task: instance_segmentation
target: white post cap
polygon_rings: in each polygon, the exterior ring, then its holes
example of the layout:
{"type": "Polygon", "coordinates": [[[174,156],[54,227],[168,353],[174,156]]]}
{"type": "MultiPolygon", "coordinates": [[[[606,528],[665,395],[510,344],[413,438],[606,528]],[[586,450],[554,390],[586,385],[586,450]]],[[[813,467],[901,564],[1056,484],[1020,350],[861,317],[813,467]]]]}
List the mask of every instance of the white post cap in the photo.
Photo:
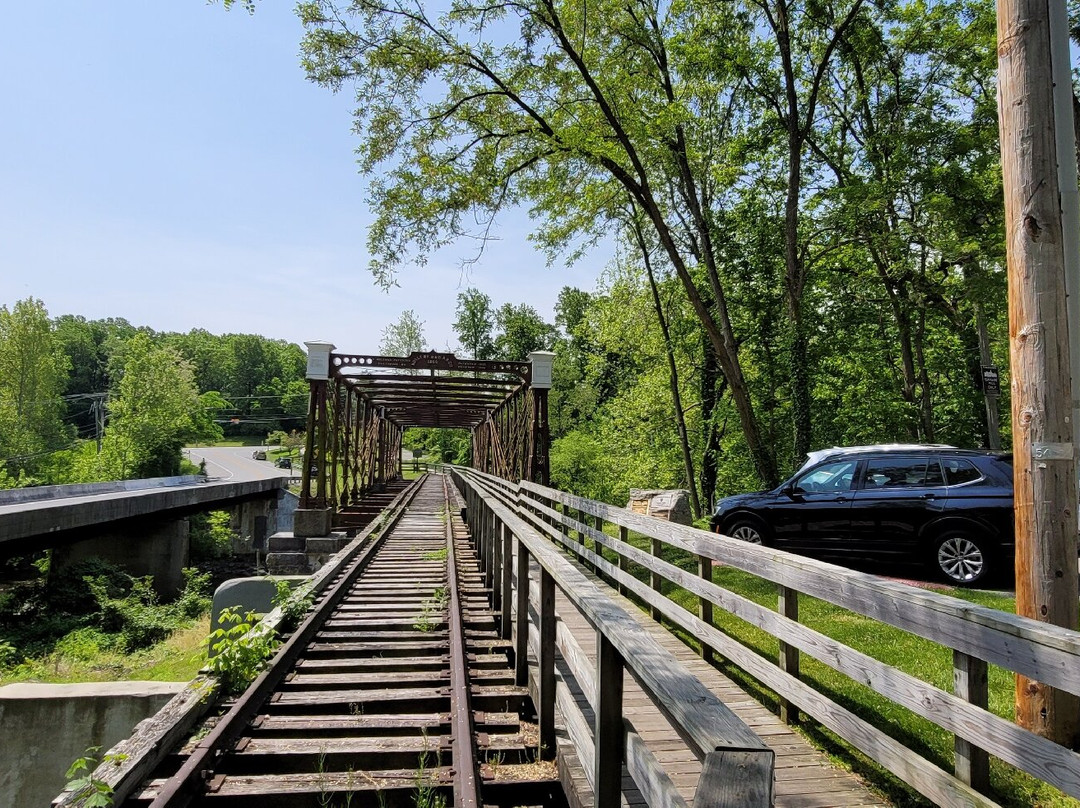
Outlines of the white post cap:
{"type": "Polygon", "coordinates": [[[527,355],[532,366],[531,379],[531,387],[541,389],[549,389],[552,385],[552,371],[553,361],[555,354],[549,351],[535,351],[527,355]]]}
{"type": "Polygon", "coordinates": [[[329,342],[318,340],[305,342],[308,350],[306,376],[310,380],[325,380],[329,379],[330,361],[330,353],[337,347],[329,342]]]}

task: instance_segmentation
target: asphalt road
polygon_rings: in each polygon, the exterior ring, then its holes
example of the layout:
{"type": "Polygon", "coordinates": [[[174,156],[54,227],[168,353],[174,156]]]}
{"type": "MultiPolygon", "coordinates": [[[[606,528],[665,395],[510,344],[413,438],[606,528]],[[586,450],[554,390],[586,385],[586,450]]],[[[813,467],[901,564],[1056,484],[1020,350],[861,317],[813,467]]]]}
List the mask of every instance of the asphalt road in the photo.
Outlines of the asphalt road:
{"type": "Polygon", "coordinates": [[[271,460],[255,460],[252,456],[255,451],[267,451],[269,447],[263,446],[246,446],[244,447],[188,447],[183,450],[185,456],[193,463],[197,465],[205,458],[208,478],[229,481],[245,481],[279,477],[292,477],[293,470],[276,468],[271,460]]]}

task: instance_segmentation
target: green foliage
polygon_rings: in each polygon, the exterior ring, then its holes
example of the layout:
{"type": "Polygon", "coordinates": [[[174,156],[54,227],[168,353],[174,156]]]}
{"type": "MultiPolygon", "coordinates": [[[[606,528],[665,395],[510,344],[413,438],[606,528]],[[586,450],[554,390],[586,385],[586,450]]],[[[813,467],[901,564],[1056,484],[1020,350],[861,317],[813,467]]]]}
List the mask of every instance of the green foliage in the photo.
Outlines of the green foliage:
{"type": "MultiPolygon", "coordinates": [[[[82,757],[76,759],[64,775],[69,779],[64,789],[71,792],[74,799],[85,808],[110,808],[113,804],[113,791],[107,782],[95,776],[95,771],[99,764],[98,753],[101,747],[89,747],[82,757]]],[[[129,758],[126,754],[107,754],[101,759],[100,763],[118,766],[129,758]]]]}
{"type": "Polygon", "coordinates": [[[106,577],[88,577],[87,583],[98,605],[97,623],[103,631],[117,635],[124,650],[132,651],[147,647],[167,637],[170,633],[209,608],[209,600],[204,596],[211,576],[189,569],[185,571],[185,587],[180,597],[171,604],[159,604],[151,576],[132,579],[130,587],[122,596],[115,596],[106,577]]]}
{"type": "Polygon", "coordinates": [[[494,319],[490,298],[475,288],[469,288],[458,295],[456,312],[457,316],[453,325],[454,331],[471,358],[481,360],[491,359],[495,352],[492,334],[494,319]]]}
{"type": "Polygon", "coordinates": [[[38,581],[21,584],[0,595],[0,641],[14,650],[7,654],[6,667],[22,664],[27,660],[87,661],[102,653],[132,653],[148,647],[190,624],[209,609],[210,602],[206,594],[210,576],[190,569],[184,571],[185,585],[179,597],[170,603],[160,603],[148,578],[135,579],[118,567],[98,559],[86,559],[55,576],[48,584],[38,581]]]}
{"type": "Polygon", "coordinates": [[[508,303],[499,307],[494,314],[497,331],[494,343],[494,354],[496,358],[513,361],[525,361],[531,352],[539,350],[549,350],[553,345],[555,337],[555,329],[543,320],[534,308],[526,304],[514,305],[508,303]]]}
{"type": "Polygon", "coordinates": [[[70,365],[59,344],[43,303],[33,297],[15,303],[11,310],[0,305],[0,467],[4,472],[2,487],[14,487],[23,474],[31,475],[38,470],[47,454],[70,443],[71,434],[62,421],[64,406],[61,398],[70,365]]]}
{"type": "Polygon", "coordinates": [[[280,631],[290,631],[297,627],[310,610],[315,601],[309,589],[303,586],[295,591],[287,580],[276,580],[275,585],[275,594],[272,600],[273,607],[281,609],[280,631]]]}
{"type": "Polygon", "coordinates": [[[411,353],[425,350],[424,322],[420,320],[413,310],[405,310],[396,322],[389,325],[383,330],[379,350],[382,355],[400,357],[408,357],[411,353]]]}
{"type": "Polygon", "coordinates": [[[265,663],[273,654],[278,643],[273,632],[252,631],[258,619],[257,613],[248,612],[243,616],[229,608],[222,610],[219,620],[220,627],[212,631],[207,641],[208,646],[213,652],[208,664],[211,671],[217,676],[223,691],[229,694],[240,694],[252,682],[265,667],[265,663]]]}
{"type": "Polygon", "coordinates": [[[226,557],[232,554],[232,542],[236,534],[230,527],[231,516],[227,511],[214,511],[207,513],[197,514],[189,517],[189,525],[190,561],[195,564],[226,557]]]}
{"type": "Polygon", "coordinates": [[[608,457],[604,447],[597,438],[583,431],[575,430],[552,442],[550,454],[551,479],[553,487],[572,492],[584,497],[606,502],[615,502],[615,485],[613,469],[609,467],[608,457]]]}
{"type": "Polygon", "coordinates": [[[200,397],[196,386],[193,367],[172,348],[156,345],[147,334],[138,333],[125,343],[122,355],[122,373],[116,396],[108,402],[109,419],[101,454],[87,458],[78,473],[84,481],[176,475],[180,468],[181,449],[188,440],[212,440],[222,435],[211,416],[222,406],[221,396],[210,393],[200,397]]]}
{"type": "Polygon", "coordinates": [[[412,428],[405,430],[403,437],[403,447],[410,449],[419,449],[423,457],[433,461],[463,465],[468,465],[471,457],[471,436],[467,431],[461,430],[434,428],[412,428]]]}

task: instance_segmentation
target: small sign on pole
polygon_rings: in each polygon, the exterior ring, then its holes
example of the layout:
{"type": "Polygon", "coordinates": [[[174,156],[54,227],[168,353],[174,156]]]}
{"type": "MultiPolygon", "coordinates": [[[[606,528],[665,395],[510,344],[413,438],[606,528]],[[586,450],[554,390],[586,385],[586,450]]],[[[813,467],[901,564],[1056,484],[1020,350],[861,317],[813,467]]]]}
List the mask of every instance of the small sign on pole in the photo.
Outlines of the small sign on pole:
{"type": "Polygon", "coordinates": [[[1000,396],[1000,384],[999,369],[994,366],[982,366],[981,371],[980,378],[982,390],[986,396],[1000,396]]]}

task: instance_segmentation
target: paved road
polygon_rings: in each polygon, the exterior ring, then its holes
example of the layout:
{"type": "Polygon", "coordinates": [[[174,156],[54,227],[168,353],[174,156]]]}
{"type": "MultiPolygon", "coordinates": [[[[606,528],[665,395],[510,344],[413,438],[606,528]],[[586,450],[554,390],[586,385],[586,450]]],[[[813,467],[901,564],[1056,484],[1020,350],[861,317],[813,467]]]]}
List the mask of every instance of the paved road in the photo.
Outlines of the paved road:
{"type": "Polygon", "coordinates": [[[205,458],[207,475],[211,480],[215,479],[240,482],[278,477],[292,477],[293,470],[276,468],[271,460],[262,461],[253,459],[252,455],[255,450],[267,451],[268,447],[245,446],[247,447],[190,447],[183,450],[185,456],[196,465],[205,458]]]}

